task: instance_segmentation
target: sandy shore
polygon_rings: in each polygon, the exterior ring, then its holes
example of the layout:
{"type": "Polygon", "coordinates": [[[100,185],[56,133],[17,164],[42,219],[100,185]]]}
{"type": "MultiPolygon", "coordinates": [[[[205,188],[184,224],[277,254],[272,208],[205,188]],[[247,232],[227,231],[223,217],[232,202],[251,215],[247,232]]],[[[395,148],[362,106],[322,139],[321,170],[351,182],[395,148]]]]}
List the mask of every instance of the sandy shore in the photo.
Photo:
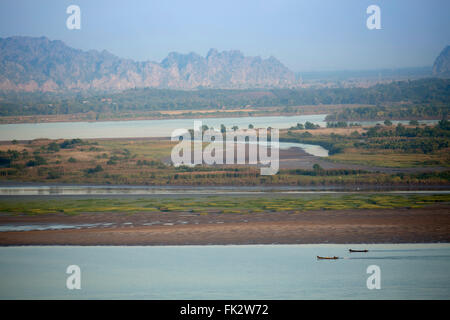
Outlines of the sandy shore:
{"type": "Polygon", "coordinates": [[[0,224],[14,224],[18,225],[35,224],[78,224],[113,223],[107,226],[89,228],[57,230],[0,232],[0,245],[181,245],[234,244],[275,244],[342,243],[381,243],[450,242],[450,205],[436,205],[422,209],[343,210],[335,211],[315,211],[296,214],[279,212],[247,214],[215,214],[201,215],[181,213],[138,213],[131,215],[116,213],[88,213],[75,216],[49,215],[42,217],[18,216],[0,216],[0,224]]]}

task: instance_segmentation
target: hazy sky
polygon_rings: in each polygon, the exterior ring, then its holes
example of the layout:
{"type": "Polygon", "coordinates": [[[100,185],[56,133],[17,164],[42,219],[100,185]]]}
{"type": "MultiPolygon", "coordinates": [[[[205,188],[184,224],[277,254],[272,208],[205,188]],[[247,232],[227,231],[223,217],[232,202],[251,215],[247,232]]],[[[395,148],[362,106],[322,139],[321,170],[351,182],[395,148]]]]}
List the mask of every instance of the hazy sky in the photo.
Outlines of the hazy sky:
{"type": "Polygon", "coordinates": [[[450,0],[244,0],[126,0],[1,0],[0,5],[0,38],[15,35],[46,36],[53,40],[58,39],[73,47],[86,50],[90,49],[107,50],[118,56],[138,60],[160,61],[171,51],[186,53],[193,51],[204,56],[211,47],[221,50],[239,49],[246,55],[259,55],[265,58],[273,55],[294,71],[337,70],[391,68],[431,65],[441,50],[450,43],[450,0]],[[81,30],[70,30],[66,28],[66,7],[76,3],[81,9],[81,30]],[[381,7],[381,30],[368,30],[366,26],[366,9],[371,3],[381,7]]]}

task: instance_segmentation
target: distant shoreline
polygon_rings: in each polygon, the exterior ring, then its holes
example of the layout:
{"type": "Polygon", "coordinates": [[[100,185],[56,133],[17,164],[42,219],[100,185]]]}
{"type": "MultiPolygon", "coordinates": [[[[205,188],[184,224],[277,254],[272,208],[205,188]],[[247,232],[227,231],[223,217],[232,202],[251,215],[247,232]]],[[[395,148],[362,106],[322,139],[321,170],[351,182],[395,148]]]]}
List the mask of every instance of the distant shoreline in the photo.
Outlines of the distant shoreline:
{"type": "MultiPolygon", "coordinates": [[[[180,115],[168,117],[158,117],[154,116],[142,117],[128,117],[122,118],[118,117],[114,117],[97,120],[78,118],[74,115],[66,115],[69,117],[52,117],[52,119],[48,119],[48,116],[37,116],[4,117],[0,117],[0,125],[15,124],[30,124],[53,123],[78,122],[86,122],[90,123],[105,122],[128,121],[162,120],[193,119],[191,118],[199,119],[224,118],[216,114],[199,114],[197,115],[180,115]],[[35,117],[44,118],[36,121],[35,117]],[[30,119],[23,119],[26,117],[30,117],[30,119]]],[[[306,112],[301,114],[295,113],[274,112],[269,115],[265,113],[256,114],[252,113],[251,115],[246,113],[244,114],[226,113],[226,118],[255,117],[268,117],[277,116],[284,117],[308,115],[317,115],[325,113],[323,112],[306,112]]],[[[418,120],[416,121],[430,120],[439,121],[441,118],[430,116],[432,117],[414,117],[394,118],[388,120],[395,121],[405,121],[418,120]]],[[[344,122],[356,123],[361,122],[378,122],[383,123],[384,119],[361,119],[357,120],[349,120],[344,122]]],[[[335,121],[328,121],[331,122],[341,121],[340,119],[335,121]]]]}
{"type": "Polygon", "coordinates": [[[362,104],[355,104],[351,105],[345,104],[340,105],[309,105],[290,107],[295,108],[295,112],[283,112],[284,106],[260,107],[253,109],[239,109],[235,108],[229,109],[220,109],[172,110],[163,110],[147,112],[147,115],[135,116],[126,116],[134,112],[125,112],[121,114],[106,114],[106,116],[96,120],[97,113],[93,112],[69,114],[49,115],[28,115],[6,116],[0,116],[0,125],[7,124],[38,123],[77,122],[97,122],[120,121],[157,120],[189,119],[192,118],[204,119],[202,118],[221,118],[225,117],[229,118],[248,117],[288,116],[313,115],[320,114],[324,114],[346,108],[369,106],[362,104]]]}

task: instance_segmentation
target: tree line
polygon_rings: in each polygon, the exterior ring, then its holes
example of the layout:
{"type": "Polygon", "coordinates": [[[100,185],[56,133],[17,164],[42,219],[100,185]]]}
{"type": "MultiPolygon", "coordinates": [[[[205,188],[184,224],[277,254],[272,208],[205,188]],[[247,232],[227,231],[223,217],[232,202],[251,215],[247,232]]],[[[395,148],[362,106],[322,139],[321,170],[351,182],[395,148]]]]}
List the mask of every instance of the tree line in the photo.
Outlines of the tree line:
{"type": "Polygon", "coordinates": [[[420,118],[436,114],[442,115],[442,107],[448,109],[450,102],[450,79],[422,79],[413,81],[400,81],[387,84],[380,84],[367,88],[324,88],[318,89],[306,88],[284,89],[256,89],[236,90],[214,89],[184,90],[155,89],[151,88],[133,89],[115,93],[95,92],[67,92],[63,93],[21,92],[0,92],[0,116],[40,115],[70,114],[91,112],[99,114],[103,113],[146,112],[165,110],[214,109],[227,107],[240,108],[248,106],[254,107],[287,106],[345,104],[359,104],[380,106],[393,103],[407,103],[412,106],[404,110],[401,105],[397,107],[388,109],[379,109],[374,113],[373,108],[365,108],[349,109],[337,114],[331,115],[328,121],[341,121],[383,118],[390,118],[412,116],[420,118]]]}

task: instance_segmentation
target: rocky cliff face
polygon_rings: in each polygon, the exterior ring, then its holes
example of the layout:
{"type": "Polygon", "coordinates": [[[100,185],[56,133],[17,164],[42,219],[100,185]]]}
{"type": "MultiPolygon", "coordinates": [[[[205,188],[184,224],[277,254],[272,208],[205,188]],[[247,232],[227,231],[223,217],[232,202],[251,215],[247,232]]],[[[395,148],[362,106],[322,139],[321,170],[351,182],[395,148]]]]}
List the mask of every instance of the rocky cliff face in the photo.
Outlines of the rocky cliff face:
{"type": "Polygon", "coordinates": [[[435,61],[433,67],[433,73],[435,76],[444,77],[450,77],[450,46],[447,46],[440,54],[435,61]]]}
{"type": "Polygon", "coordinates": [[[67,46],[61,41],[52,41],[44,37],[39,38],[27,37],[11,37],[9,38],[0,38],[0,90],[31,91],[98,90],[120,90],[138,87],[171,88],[176,89],[191,89],[200,87],[215,88],[249,88],[290,87],[298,85],[294,73],[273,57],[262,59],[258,57],[247,57],[238,51],[227,51],[219,52],[212,48],[205,57],[192,53],[187,54],[171,53],[160,63],[148,61],[142,62],[119,58],[106,51],[82,51],[67,46]]]}

